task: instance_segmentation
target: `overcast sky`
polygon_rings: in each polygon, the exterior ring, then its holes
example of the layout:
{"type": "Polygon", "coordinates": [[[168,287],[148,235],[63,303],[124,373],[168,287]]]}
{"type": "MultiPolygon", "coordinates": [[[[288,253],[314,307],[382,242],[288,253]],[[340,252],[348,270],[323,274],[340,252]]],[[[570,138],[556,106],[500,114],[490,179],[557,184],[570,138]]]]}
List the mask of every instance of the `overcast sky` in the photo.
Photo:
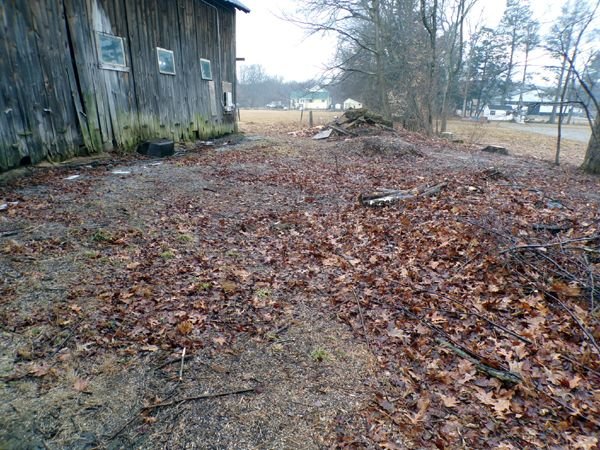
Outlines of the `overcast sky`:
{"type": "MultiPolygon", "coordinates": [[[[286,80],[296,80],[301,81],[318,77],[331,59],[335,48],[335,40],[331,37],[313,36],[308,38],[304,30],[281,18],[284,14],[292,15],[302,0],[242,0],[251,10],[250,14],[238,13],[237,45],[237,56],[246,58],[245,64],[261,64],[269,74],[282,76],[286,80]]],[[[479,25],[483,23],[490,26],[498,24],[506,5],[506,0],[479,0],[479,9],[471,20],[479,25]]],[[[536,18],[544,25],[555,19],[561,7],[568,0],[530,0],[536,18]]]]}

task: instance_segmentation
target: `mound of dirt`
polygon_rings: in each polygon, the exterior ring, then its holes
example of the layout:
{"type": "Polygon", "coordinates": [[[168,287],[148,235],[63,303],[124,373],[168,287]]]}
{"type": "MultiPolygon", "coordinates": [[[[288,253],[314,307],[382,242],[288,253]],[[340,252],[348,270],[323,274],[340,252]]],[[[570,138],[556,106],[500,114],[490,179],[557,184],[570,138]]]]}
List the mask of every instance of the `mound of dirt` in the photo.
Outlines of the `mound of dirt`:
{"type": "Polygon", "coordinates": [[[365,156],[407,157],[411,156],[416,157],[422,157],[425,155],[413,145],[396,136],[366,136],[358,138],[352,142],[354,150],[365,156]]]}

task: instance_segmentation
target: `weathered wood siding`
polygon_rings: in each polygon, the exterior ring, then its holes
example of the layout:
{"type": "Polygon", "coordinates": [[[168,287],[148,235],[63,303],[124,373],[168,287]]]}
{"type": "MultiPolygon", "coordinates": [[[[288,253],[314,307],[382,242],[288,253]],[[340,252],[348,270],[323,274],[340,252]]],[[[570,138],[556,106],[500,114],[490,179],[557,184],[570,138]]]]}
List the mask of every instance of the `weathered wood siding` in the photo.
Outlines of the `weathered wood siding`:
{"type": "Polygon", "coordinates": [[[235,131],[235,115],[223,113],[223,82],[235,83],[235,9],[218,1],[186,0],[39,0],[35,1],[1,0],[0,5],[0,170],[5,170],[30,161],[34,163],[46,159],[61,159],[111,148],[131,149],[142,140],[157,137],[184,140],[211,137],[235,131]],[[125,38],[127,71],[101,69],[99,65],[96,41],[98,31],[125,38]],[[158,69],[156,47],[174,51],[176,75],[161,74],[158,69]],[[213,83],[200,77],[200,58],[212,60],[213,83]],[[217,108],[211,107],[211,84],[213,84],[217,108]]]}
{"type": "Polygon", "coordinates": [[[66,31],[62,2],[52,1],[46,2],[14,0],[3,0],[0,4],[0,170],[17,166],[31,161],[35,162],[48,158],[65,158],[79,153],[82,141],[78,114],[82,105],[72,94],[76,84],[66,31]]]}

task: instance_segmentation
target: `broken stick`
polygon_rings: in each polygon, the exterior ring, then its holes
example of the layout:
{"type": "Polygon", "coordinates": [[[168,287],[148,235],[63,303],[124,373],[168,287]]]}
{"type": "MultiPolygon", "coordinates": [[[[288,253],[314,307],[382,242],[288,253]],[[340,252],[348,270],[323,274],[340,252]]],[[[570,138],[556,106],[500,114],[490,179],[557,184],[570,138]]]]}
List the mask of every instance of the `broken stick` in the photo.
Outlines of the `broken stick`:
{"type": "Polygon", "coordinates": [[[359,201],[363,206],[375,207],[388,206],[403,200],[434,195],[438,193],[447,186],[447,182],[443,182],[429,187],[421,187],[409,190],[390,190],[386,189],[365,194],[360,194],[359,201]]]}
{"type": "Polygon", "coordinates": [[[205,399],[222,397],[253,392],[258,392],[258,388],[251,388],[247,389],[242,389],[211,394],[205,394],[183,398],[178,400],[143,407],[123,425],[116,431],[112,435],[108,437],[108,441],[115,439],[120,434],[145,411],[147,411],[163,407],[182,404],[191,401],[205,399]]]}
{"type": "Polygon", "coordinates": [[[490,376],[498,379],[504,382],[515,384],[517,384],[523,381],[520,375],[509,371],[494,368],[484,363],[462,349],[441,338],[435,338],[438,343],[452,351],[458,355],[474,364],[478,370],[490,376]]]}

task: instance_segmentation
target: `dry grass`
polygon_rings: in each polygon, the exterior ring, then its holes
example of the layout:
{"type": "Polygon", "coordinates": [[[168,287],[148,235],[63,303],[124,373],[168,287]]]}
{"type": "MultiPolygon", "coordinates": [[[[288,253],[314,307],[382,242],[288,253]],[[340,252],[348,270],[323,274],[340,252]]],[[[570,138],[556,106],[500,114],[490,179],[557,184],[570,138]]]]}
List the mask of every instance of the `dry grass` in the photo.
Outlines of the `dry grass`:
{"type": "MultiPolygon", "coordinates": [[[[294,131],[309,126],[309,111],[302,112],[297,110],[240,110],[240,122],[239,124],[241,131],[252,133],[276,133],[294,131]]],[[[342,111],[313,111],[313,125],[324,125],[332,121],[337,116],[341,115],[342,111]]]]}
{"type": "MultiPolygon", "coordinates": [[[[528,131],[524,128],[518,129],[518,125],[509,123],[481,123],[455,120],[448,123],[448,131],[453,132],[456,138],[461,139],[466,143],[483,146],[493,144],[504,146],[514,155],[531,157],[537,159],[553,162],[556,150],[556,138],[528,131]]],[[[583,163],[586,147],[585,143],[563,138],[561,146],[561,162],[576,165],[583,163]]]]}
{"type": "MultiPolygon", "coordinates": [[[[483,123],[455,120],[448,123],[448,130],[454,133],[456,138],[462,140],[466,143],[481,146],[492,144],[502,145],[509,149],[511,154],[529,157],[550,162],[554,161],[556,146],[556,138],[527,130],[526,126],[509,123],[483,123]]],[[[295,110],[241,110],[240,115],[240,128],[242,132],[262,134],[277,134],[295,131],[309,126],[309,113],[295,110]]],[[[586,143],[568,139],[562,139],[561,162],[579,166],[583,161],[586,148],[586,143]]],[[[313,117],[314,125],[325,125],[344,112],[340,111],[313,111],[313,117]]],[[[576,130],[587,130],[586,126],[566,126],[565,128],[576,130]]]]}

